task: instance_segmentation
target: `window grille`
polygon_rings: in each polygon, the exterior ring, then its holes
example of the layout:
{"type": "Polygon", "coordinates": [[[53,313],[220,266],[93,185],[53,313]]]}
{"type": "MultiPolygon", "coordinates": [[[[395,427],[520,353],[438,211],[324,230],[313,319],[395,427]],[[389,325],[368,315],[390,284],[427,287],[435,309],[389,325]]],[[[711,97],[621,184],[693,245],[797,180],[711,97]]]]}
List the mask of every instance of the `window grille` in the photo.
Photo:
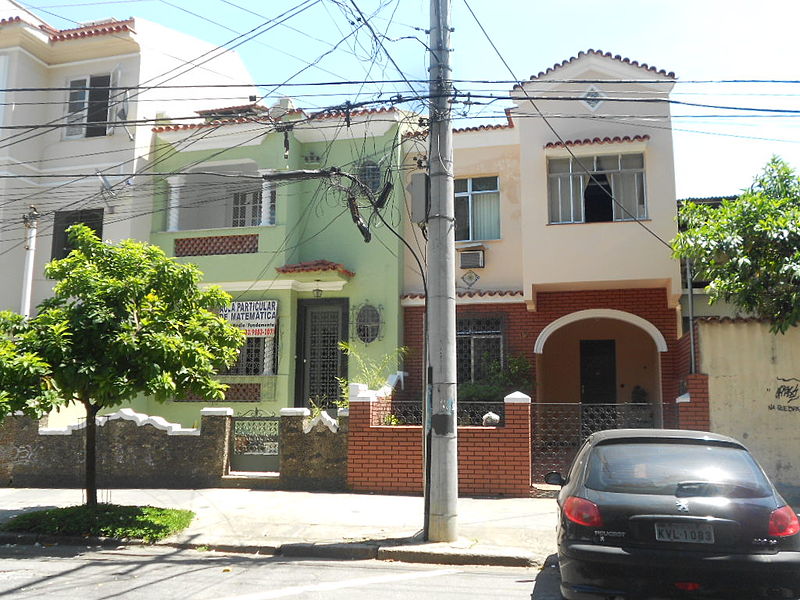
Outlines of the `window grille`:
{"type": "Polygon", "coordinates": [[[277,366],[276,337],[249,337],[242,348],[236,363],[220,375],[245,376],[273,375],[277,373],[277,366]]]}
{"type": "Polygon", "coordinates": [[[457,365],[457,378],[459,383],[480,381],[486,379],[489,375],[493,366],[502,366],[504,361],[504,341],[503,318],[496,317],[463,317],[457,319],[456,343],[457,365]]]}
{"type": "Polygon", "coordinates": [[[648,218],[645,188],[645,175],[643,153],[588,156],[573,158],[555,158],[548,160],[548,188],[549,220],[550,224],[632,220],[648,218]]]}
{"type": "Polygon", "coordinates": [[[262,204],[262,194],[260,190],[251,192],[237,192],[233,194],[232,215],[232,220],[231,225],[234,227],[240,227],[257,226],[261,224],[262,204]]]}
{"type": "Polygon", "coordinates": [[[359,165],[358,172],[358,179],[372,191],[376,192],[380,189],[382,180],[381,173],[381,169],[379,165],[373,161],[368,160],[363,162],[359,165]]]}
{"type": "Polygon", "coordinates": [[[370,304],[364,304],[357,310],[355,321],[356,335],[358,339],[365,343],[370,343],[379,337],[382,322],[380,309],[370,304]]]}

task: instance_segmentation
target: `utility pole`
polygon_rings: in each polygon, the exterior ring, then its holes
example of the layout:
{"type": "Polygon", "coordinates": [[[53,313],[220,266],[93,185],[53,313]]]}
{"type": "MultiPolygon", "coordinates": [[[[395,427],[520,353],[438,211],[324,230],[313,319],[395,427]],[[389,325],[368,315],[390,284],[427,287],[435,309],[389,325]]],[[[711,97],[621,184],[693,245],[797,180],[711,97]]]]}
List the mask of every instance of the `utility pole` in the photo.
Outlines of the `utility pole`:
{"type": "Polygon", "coordinates": [[[26,253],[24,267],[22,293],[21,308],[20,312],[26,318],[30,317],[31,303],[31,297],[36,241],[38,222],[40,215],[34,206],[30,206],[30,213],[23,215],[23,220],[26,231],[26,242],[25,247],[26,253]]]}
{"type": "Polygon", "coordinates": [[[457,539],[458,462],[457,458],[455,316],[455,232],[451,109],[452,87],[450,67],[450,0],[430,0],[430,116],[429,145],[430,211],[428,217],[429,242],[427,246],[428,266],[427,270],[428,288],[427,308],[430,403],[430,471],[426,485],[429,496],[426,501],[427,540],[437,542],[449,542],[457,539]]]}

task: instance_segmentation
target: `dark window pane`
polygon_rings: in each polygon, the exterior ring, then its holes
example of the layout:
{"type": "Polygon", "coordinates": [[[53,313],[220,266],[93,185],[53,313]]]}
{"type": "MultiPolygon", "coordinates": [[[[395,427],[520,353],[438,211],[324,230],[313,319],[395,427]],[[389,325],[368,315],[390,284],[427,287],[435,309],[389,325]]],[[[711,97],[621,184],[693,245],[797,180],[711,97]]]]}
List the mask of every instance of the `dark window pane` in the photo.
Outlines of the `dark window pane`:
{"type": "Polygon", "coordinates": [[[769,485],[752,458],[745,450],[700,444],[620,443],[597,446],[592,452],[588,466],[587,487],[601,491],[628,493],[710,496],[708,495],[729,495],[739,497],[763,497],[770,493],[769,485]]]}
{"type": "Polygon", "coordinates": [[[109,97],[110,92],[109,88],[111,79],[109,75],[93,76],[90,79],[90,86],[88,98],[88,104],[86,137],[106,136],[108,127],[106,123],[108,119],[109,97]]]}
{"type": "Polygon", "coordinates": [[[66,230],[73,225],[80,223],[84,224],[94,231],[98,237],[102,238],[103,230],[103,209],[85,209],[87,210],[67,211],[60,211],[55,214],[52,242],[51,259],[55,260],[65,258],[72,249],[67,236],[66,230]]]}
{"type": "Polygon", "coordinates": [[[468,179],[454,179],[454,189],[455,193],[466,193],[468,190],[468,179]]]}
{"type": "Polygon", "coordinates": [[[469,218],[469,201],[467,197],[455,197],[455,240],[458,241],[471,239],[470,223],[469,218]]]}
{"type": "Polygon", "coordinates": [[[498,188],[498,178],[493,176],[494,177],[488,177],[472,178],[472,191],[496,191],[498,188]]]}

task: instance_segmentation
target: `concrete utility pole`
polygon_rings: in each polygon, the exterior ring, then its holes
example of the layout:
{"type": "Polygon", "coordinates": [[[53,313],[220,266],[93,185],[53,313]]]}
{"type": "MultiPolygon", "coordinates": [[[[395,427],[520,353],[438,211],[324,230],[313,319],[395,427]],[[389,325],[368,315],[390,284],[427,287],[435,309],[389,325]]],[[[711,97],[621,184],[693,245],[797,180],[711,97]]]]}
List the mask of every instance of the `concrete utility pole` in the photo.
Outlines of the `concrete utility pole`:
{"type": "Polygon", "coordinates": [[[427,308],[428,338],[428,353],[431,393],[430,420],[430,469],[426,504],[429,508],[427,539],[438,543],[457,540],[457,513],[458,479],[456,409],[455,294],[455,232],[451,109],[452,87],[450,64],[450,0],[430,0],[430,125],[429,144],[430,210],[428,217],[429,242],[427,246],[428,266],[427,270],[428,288],[427,308]]]}
{"type": "Polygon", "coordinates": [[[23,220],[26,231],[26,242],[25,249],[26,251],[23,278],[21,307],[20,312],[26,318],[30,317],[31,304],[31,297],[36,241],[38,222],[40,215],[34,206],[30,206],[30,213],[23,215],[23,220]]]}

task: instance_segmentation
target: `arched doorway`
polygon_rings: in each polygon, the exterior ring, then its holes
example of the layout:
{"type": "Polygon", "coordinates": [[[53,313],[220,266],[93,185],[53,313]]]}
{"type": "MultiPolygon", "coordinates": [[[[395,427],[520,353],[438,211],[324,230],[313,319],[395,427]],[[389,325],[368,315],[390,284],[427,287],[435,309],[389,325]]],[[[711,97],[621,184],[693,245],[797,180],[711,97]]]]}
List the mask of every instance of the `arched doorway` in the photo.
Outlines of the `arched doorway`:
{"type": "Polygon", "coordinates": [[[668,350],[663,334],[651,323],[633,314],[611,309],[596,309],[572,313],[554,321],[542,330],[535,343],[537,382],[537,401],[533,407],[534,431],[532,443],[533,472],[538,477],[550,470],[563,470],[569,463],[582,442],[590,433],[605,429],[656,427],[662,425],[660,352],[668,350]]]}

